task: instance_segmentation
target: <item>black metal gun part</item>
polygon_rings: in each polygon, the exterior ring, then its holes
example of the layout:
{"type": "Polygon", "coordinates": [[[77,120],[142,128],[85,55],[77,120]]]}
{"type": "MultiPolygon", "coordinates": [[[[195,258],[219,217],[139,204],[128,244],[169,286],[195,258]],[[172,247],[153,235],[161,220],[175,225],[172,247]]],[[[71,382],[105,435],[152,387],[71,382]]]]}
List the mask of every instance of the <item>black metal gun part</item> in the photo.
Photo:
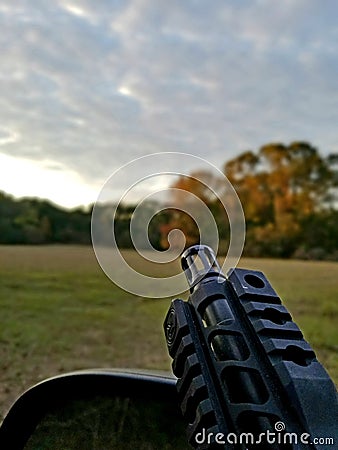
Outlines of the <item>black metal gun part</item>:
{"type": "Polygon", "coordinates": [[[182,267],[185,272],[190,288],[189,301],[178,299],[173,300],[165,320],[164,327],[169,353],[173,360],[173,372],[178,378],[177,389],[183,415],[188,424],[187,429],[189,443],[198,450],[217,448],[236,449],[311,449],[338,448],[338,413],[337,394],[334,384],[316,356],[309,344],[263,273],[251,270],[233,269],[225,277],[221,272],[212,250],[206,246],[194,246],[185,251],[182,257],[182,267]],[[311,443],[313,437],[332,437],[334,443],[331,447],[311,443]],[[269,429],[270,440],[265,436],[269,429]]]}

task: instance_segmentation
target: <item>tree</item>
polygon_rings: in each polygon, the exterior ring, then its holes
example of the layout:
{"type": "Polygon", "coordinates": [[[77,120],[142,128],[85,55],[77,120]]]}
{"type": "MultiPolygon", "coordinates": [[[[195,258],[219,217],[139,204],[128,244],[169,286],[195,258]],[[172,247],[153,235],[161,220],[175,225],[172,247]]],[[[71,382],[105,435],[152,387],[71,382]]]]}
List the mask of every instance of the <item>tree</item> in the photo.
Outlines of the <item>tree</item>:
{"type": "Polygon", "coordinates": [[[335,182],[334,173],[327,159],[321,157],[317,149],[305,142],[294,142],[287,146],[281,143],[273,143],[262,146],[257,154],[249,151],[226,163],[224,169],[225,174],[236,189],[242,203],[246,218],[248,230],[248,240],[251,251],[256,245],[256,251],[274,254],[278,256],[289,256],[296,250],[301,234],[301,224],[306,222],[309,217],[327,210],[331,192],[335,182]]]}
{"type": "MultiPolygon", "coordinates": [[[[223,178],[218,176],[211,172],[203,170],[193,171],[189,176],[181,175],[171,186],[170,208],[166,211],[165,222],[160,226],[161,236],[160,242],[163,249],[168,248],[169,244],[167,237],[170,232],[175,229],[179,229],[183,232],[185,239],[185,247],[199,243],[203,238],[203,242],[213,246],[217,236],[215,232],[217,230],[219,239],[217,243],[221,247],[223,252],[228,247],[229,235],[229,224],[227,215],[221,200],[225,201],[225,197],[229,196],[229,208],[233,199],[229,193],[223,178]]],[[[182,243],[177,234],[177,241],[173,240],[172,245],[180,247],[182,243]]]]}
{"type": "Polygon", "coordinates": [[[9,244],[29,244],[60,243],[73,243],[90,244],[90,213],[79,208],[71,211],[68,211],[54,205],[47,201],[27,198],[19,200],[14,199],[9,195],[0,192],[0,243],[9,244]]]}

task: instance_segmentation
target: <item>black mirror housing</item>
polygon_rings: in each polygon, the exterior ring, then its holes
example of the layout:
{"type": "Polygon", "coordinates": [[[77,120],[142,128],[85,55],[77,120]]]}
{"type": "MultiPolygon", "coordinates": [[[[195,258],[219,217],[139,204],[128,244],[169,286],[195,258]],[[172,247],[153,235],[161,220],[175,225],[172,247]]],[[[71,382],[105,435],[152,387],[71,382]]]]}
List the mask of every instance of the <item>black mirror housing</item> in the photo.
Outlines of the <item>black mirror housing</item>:
{"type": "MultiPolygon", "coordinates": [[[[61,440],[60,429],[65,429],[64,423],[58,430],[58,423],[67,421],[69,427],[68,436],[74,436],[74,429],[82,443],[81,448],[91,447],[88,431],[92,426],[92,422],[98,418],[105,423],[102,438],[102,449],[109,439],[109,448],[144,448],[160,448],[164,442],[171,448],[181,449],[190,448],[186,442],[183,422],[177,401],[176,380],[171,374],[103,369],[79,371],[57,376],[41,382],[29,389],[17,399],[7,414],[0,428],[0,448],[14,450],[30,449],[37,448],[33,442],[41,442],[48,436],[49,446],[53,439],[50,434],[55,435],[55,443],[61,440]],[[99,412],[94,420],[90,413],[94,408],[99,412]],[[79,423],[78,414],[82,417],[79,423]]],[[[66,448],[79,448],[74,445],[66,448]]]]}

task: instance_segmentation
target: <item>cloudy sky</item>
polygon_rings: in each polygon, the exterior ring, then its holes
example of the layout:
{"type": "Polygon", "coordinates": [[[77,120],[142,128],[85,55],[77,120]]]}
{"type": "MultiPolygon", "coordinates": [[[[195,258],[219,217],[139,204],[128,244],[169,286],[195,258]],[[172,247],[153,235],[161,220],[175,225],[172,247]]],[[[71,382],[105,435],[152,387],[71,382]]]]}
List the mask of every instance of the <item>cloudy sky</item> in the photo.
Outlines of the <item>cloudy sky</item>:
{"type": "Polygon", "coordinates": [[[334,0],[286,0],[277,3],[270,0],[243,1],[161,0],[109,0],[105,1],[47,0],[2,0],[0,4],[0,189],[18,196],[36,195],[66,206],[89,203],[95,200],[103,183],[114,170],[133,159],[149,153],[169,151],[192,153],[206,159],[220,168],[226,160],[247,149],[257,150],[260,145],[272,141],[308,140],[325,154],[338,151],[338,3],[334,0]]]}

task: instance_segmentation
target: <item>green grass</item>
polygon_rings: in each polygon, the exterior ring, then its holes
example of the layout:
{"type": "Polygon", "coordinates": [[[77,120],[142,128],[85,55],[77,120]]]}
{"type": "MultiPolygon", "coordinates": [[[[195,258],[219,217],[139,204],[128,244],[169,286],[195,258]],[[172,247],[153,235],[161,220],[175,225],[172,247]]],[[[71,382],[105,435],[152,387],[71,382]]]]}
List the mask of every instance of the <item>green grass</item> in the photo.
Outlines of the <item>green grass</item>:
{"type": "MultiPolygon", "coordinates": [[[[171,370],[162,329],[163,320],[171,299],[146,299],[129,294],[116,287],[102,272],[90,247],[2,247],[0,249],[0,300],[1,316],[0,339],[0,414],[4,414],[17,395],[34,383],[61,372],[90,367],[129,367],[171,370]]],[[[263,271],[282,298],[307,339],[336,383],[338,382],[338,332],[337,325],[338,303],[338,263],[246,259],[239,266],[263,271]]]]}

